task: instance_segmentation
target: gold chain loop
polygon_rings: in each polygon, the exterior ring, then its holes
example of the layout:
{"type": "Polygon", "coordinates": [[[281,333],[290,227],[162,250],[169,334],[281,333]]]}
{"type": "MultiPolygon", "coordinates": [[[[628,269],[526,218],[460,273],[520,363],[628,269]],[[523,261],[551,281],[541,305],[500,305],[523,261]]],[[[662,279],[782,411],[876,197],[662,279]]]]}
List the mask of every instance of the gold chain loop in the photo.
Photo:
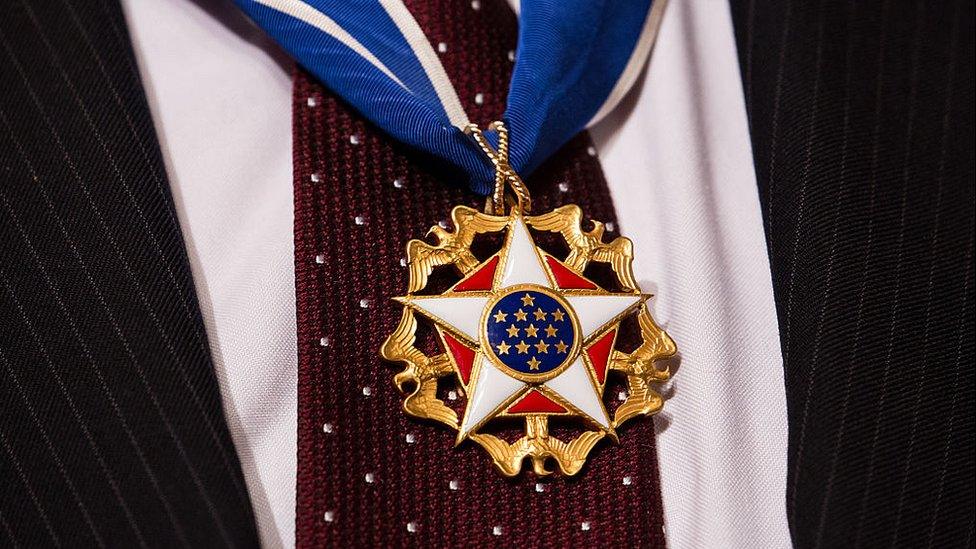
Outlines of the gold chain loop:
{"type": "Polygon", "coordinates": [[[488,127],[488,131],[496,131],[498,135],[498,148],[496,149],[489,143],[481,129],[477,125],[472,123],[465,127],[465,133],[471,136],[490,160],[495,169],[495,182],[493,194],[486,203],[486,213],[494,215],[505,215],[505,194],[506,186],[511,189],[517,200],[517,206],[522,213],[529,213],[531,209],[531,198],[527,188],[521,178],[509,164],[509,149],[508,130],[502,121],[494,121],[488,127]]]}

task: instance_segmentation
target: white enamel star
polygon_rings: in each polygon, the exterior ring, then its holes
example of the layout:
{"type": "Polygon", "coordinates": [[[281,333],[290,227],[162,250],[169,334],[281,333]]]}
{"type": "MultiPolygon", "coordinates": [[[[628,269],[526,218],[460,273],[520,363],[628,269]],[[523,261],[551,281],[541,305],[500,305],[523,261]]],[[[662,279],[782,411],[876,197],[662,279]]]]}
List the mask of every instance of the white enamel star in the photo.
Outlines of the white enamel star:
{"type": "MultiPolygon", "coordinates": [[[[522,217],[517,215],[510,224],[505,244],[499,253],[500,263],[496,266],[491,292],[449,292],[439,296],[412,296],[400,299],[404,304],[415,309],[441,326],[481,348],[483,318],[493,298],[512,286],[533,285],[546,289],[566,301],[578,322],[580,341],[586,341],[623,317],[644,301],[646,296],[639,294],[612,293],[600,290],[561,290],[536,245],[522,217]]],[[[571,363],[552,378],[539,383],[531,383],[518,379],[496,364],[492,358],[482,351],[476,353],[467,406],[459,430],[459,441],[500,412],[532,387],[544,387],[602,429],[612,431],[610,420],[603,404],[597,383],[581,356],[583,346],[577,346],[577,352],[571,363]]]]}

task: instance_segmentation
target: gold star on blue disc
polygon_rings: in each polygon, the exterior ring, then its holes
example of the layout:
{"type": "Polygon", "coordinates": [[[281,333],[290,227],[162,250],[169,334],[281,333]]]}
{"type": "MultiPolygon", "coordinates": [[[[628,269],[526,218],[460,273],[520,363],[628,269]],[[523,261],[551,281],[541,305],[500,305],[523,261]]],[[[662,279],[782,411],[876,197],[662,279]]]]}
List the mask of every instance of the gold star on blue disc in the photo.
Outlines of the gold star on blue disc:
{"type": "Polygon", "coordinates": [[[501,349],[518,348],[520,353],[508,353],[496,352],[495,357],[502,365],[516,372],[533,375],[544,375],[560,367],[567,359],[565,349],[572,347],[577,337],[576,331],[571,323],[566,323],[558,329],[550,324],[543,324],[545,330],[532,323],[546,317],[546,311],[565,315],[564,306],[554,297],[540,288],[514,291],[498,300],[488,313],[486,329],[487,339],[492,349],[501,349]],[[516,314],[528,303],[532,303],[535,308],[532,315],[516,314]],[[522,349],[534,349],[532,361],[519,356],[522,349]],[[498,323],[497,318],[514,318],[514,322],[498,323]],[[551,352],[550,349],[563,349],[563,352],[551,352]]]}

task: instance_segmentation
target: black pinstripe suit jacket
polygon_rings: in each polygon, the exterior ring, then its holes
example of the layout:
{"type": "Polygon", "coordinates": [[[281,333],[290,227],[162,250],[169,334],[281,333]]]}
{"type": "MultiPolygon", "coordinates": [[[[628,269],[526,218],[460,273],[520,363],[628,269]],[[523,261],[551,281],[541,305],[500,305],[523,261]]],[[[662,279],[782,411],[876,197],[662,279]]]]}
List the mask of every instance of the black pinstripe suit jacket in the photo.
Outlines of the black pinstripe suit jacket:
{"type": "MultiPolygon", "coordinates": [[[[797,547],[972,547],[974,542],[973,307],[974,162],[973,131],[973,4],[967,1],[775,2],[732,2],[784,355],[790,423],[788,494],[783,495],[797,547]]],[[[173,204],[124,22],[116,0],[0,0],[0,546],[254,546],[258,541],[246,487],[222,413],[217,386],[173,204]]]]}

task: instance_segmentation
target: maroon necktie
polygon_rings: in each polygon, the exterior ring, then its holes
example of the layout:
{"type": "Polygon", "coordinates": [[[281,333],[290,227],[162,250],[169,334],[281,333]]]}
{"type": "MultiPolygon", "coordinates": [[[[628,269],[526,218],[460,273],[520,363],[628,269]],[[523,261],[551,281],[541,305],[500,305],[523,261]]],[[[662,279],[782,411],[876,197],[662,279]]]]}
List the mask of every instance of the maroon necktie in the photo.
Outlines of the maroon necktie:
{"type": "MultiPolygon", "coordinates": [[[[617,545],[625,547],[664,547],[664,537],[653,422],[644,417],[621,428],[621,444],[601,443],[577,477],[536,479],[529,471],[511,480],[498,473],[487,454],[470,441],[454,448],[455,433],[409,417],[401,411],[402,396],[391,382],[399,367],[379,359],[378,348],[399,320],[401,306],[389,299],[404,292],[408,274],[401,264],[407,239],[423,236],[432,225],[447,219],[454,204],[480,207],[485,203],[428,159],[389,138],[305,73],[297,72],[294,83],[295,257],[299,364],[298,373],[298,454],[296,540],[298,547],[385,546],[424,545],[436,547],[617,545]]],[[[465,2],[440,0],[431,2],[407,1],[408,7],[434,45],[471,120],[483,126],[503,114],[518,24],[504,0],[465,2]]],[[[564,204],[577,202],[590,218],[616,222],[609,191],[587,134],[576,137],[527,180],[537,212],[564,204]]],[[[607,386],[607,404],[614,407],[619,389],[607,386]]]]}

